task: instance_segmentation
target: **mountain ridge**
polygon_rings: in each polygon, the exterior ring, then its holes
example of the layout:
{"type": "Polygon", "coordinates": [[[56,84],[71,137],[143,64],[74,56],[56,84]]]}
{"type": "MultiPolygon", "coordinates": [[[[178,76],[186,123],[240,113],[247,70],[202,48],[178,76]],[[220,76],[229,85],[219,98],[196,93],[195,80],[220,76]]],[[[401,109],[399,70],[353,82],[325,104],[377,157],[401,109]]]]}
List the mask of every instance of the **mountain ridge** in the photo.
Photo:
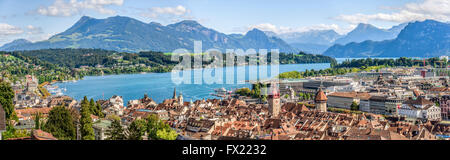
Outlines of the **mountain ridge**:
{"type": "Polygon", "coordinates": [[[103,19],[98,19],[86,16],[83,16],[73,25],[65,31],[51,37],[47,40],[26,44],[19,44],[0,47],[5,51],[47,49],[50,48],[95,48],[125,52],[155,51],[170,52],[182,48],[193,51],[194,45],[194,41],[202,41],[203,51],[210,49],[218,49],[224,52],[227,49],[270,49],[278,49],[282,52],[292,53],[298,51],[282,40],[277,38],[266,36],[261,30],[253,30],[253,32],[258,32],[259,36],[248,36],[248,33],[242,37],[227,35],[210,28],[206,28],[196,21],[190,20],[186,20],[164,26],[156,22],[146,23],[140,21],[129,17],[119,16],[110,17],[103,19]],[[263,41],[254,40],[255,37],[263,41]]]}
{"type": "Polygon", "coordinates": [[[394,40],[372,41],[370,40],[358,43],[353,42],[345,45],[337,44],[327,49],[324,53],[324,55],[335,57],[432,57],[444,55],[450,55],[450,24],[436,21],[434,20],[427,20],[423,21],[409,22],[394,40]]]}

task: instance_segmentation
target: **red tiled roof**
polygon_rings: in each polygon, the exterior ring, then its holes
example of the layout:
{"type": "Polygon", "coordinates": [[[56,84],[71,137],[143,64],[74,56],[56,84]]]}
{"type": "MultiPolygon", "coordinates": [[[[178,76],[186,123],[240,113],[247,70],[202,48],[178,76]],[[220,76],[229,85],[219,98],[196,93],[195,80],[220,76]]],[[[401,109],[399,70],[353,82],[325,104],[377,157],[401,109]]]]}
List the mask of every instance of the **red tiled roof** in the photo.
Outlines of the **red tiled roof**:
{"type": "Polygon", "coordinates": [[[32,135],[32,139],[33,138],[37,140],[57,140],[52,134],[45,132],[41,130],[34,130],[32,135]]]}
{"type": "Polygon", "coordinates": [[[319,90],[316,95],[315,97],[315,101],[327,101],[327,97],[324,92],[320,89],[319,90]]]}

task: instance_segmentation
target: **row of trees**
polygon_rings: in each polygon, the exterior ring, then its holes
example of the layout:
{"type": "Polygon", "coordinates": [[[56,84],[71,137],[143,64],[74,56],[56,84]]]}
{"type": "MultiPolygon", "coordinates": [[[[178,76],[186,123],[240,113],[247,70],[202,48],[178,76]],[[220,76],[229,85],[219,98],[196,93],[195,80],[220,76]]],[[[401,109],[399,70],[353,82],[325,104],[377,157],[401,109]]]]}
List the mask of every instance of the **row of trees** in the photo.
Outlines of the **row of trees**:
{"type": "Polygon", "coordinates": [[[107,140],[142,140],[146,134],[149,140],[175,140],[178,135],[167,123],[159,119],[157,115],[153,114],[144,119],[138,119],[134,121],[130,124],[126,130],[122,127],[120,119],[117,117],[111,118],[112,122],[111,126],[109,130],[106,134],[108,136],[107,140]]]}
{"type": "MultiPolygon", "coordinates": [[[[158,118],[157,115],[152,115],[145,119],[138,119],[134,121],[125,129],[124,128],[119,117],[117,116],[112,116],[108,117],[112,122],[106,133],[107,137],[107,140],[142,140],[144,135],[148,134],[148,139],[157,140],[175,140],[178,134],[166,123],[158,118]]],[[[62,106],[54,108],[51,110],[46,124],[45,125],[44,130],[52,134],[59,139],[66,140],[75,140],[76,138],[76,117],[71,113],[72,111],[62,106]]],[[[90,114],[91,116],[90,101],[89,103],[86,98],[82,102],[80,112],[80,117],[79,122],[81,137],[82,140],[95,140],[95,134],[93,128],[93,123],[90,114]]]]}
{"type": "MultiPolygon", "coordinates": [[[[380,65],[393,67],[396,66],[402,66],[411,67],[416,65],[419,66],[423,66],[423,61],[421,60],[411,58],[401,57],[397,59],[374,59],[370,58],[362,59],[357,59],[347,60],[335,66],[337,68],[351,68],[355,67],[358,68],[364,66],[368,67],[371,66],[380,66],[380,65]]],[[[431,58],[425,59],[425,65],[430,65],[436,67],[440,67],[440,66],[444,67],[448,65],[448,63],[446,59],[441,60],[437,57],[435,57],[431,58]]]]}

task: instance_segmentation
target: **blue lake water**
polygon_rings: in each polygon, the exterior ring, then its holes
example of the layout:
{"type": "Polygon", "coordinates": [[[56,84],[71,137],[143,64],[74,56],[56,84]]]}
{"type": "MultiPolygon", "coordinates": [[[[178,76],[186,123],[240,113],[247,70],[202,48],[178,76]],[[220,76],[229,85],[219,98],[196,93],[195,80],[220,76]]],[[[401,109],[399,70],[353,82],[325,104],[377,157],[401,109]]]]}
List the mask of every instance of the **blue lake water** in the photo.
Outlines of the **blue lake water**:
{"type": "MultiPolygon", "coordinates": [[[[238,67],[210,69],[202,69],[186,71],[182,72],[180,75],[191,73],[191,78],[195,79],[200,77],[200,82],[202,81],[201,76],[194,76],[194,73],[207,73],[212,72],[213,77],[217,73],[223,72],[223,76],[219,79],[223,79],[223,83],[227,82],[227,78],[234,77],[232,84],[215,84],[217,83],[207,84],[203,83],[213,80],[217,80],[217,78],[211,77],[204,78],[202,84],[177,84],[172,81],[172,73],[157,73],[135,74],[110,75],[106,76],[89,76],[76,82],[67,82],[54,84],[56,87],[68,89],[62,93],[72,97],[77,100],[81,100],[85,96],[96,100],[109,98],[115,95],[123,96],[125,104],[130,100],[139,99],[146,94],[158,103],[160,103],[165,99],[172,98],[173,91],[176,86],[177,93],[182,92],[185,101],[189,101],[192,99],[193,101],[205,98],[218,98],[211,95],[216,88],[224,88],[228,90],[245,87],[250,87],[250,84],[244,82],[247,80],[257,80],[259,75],[259,79],[267,79],[277,76],[275,75],[271,75],[270,66],[267,66],[268,70],[268,74],[258,74],[258,66],[238,66],[238,67]],[[238,79],[237,73],[241,74],[245,73],[245,78],[242,77],[238,79]],[[229,73],[227,77],[227,68],[234,76],[229,73]]],[[[279,65],[279,73],[294,71],[302,71],[314,69],[315,70],[330,68],[330,63],[321,63],[317,64],[299,64],[279,65]]],[[[193,79],[191,82],[195,82],[193,79]]]]}

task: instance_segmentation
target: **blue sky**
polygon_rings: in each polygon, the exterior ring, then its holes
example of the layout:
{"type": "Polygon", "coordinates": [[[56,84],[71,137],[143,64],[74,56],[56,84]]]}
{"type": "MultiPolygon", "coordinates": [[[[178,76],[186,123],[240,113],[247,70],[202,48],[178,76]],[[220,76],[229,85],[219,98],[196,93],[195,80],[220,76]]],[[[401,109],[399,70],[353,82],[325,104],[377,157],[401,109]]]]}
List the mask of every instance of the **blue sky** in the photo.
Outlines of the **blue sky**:
{"type": "Polygon", "coordinates": [[[450,21],[450,0],[320,0],[225,0],[102,0],[0,0],[0,45],[21,37],[33,41],[43,40],[53,35],[64,31],[76,22],[81,16],[85,15],[96,18],[104,18],[117,15],[128,16],[146,22],[156,21],[165,25],[186,19],[196,20],[205,26],[226,33],[244,33],[253,28],[272,31],[279,33],[300,32],[315,29],[334,29],[339,33],[344,34],[351,30],[359,23],[369,23],[382,28],[388,28],[397,24],[416,20],[433,19],[444,21],[450,21]]]}

